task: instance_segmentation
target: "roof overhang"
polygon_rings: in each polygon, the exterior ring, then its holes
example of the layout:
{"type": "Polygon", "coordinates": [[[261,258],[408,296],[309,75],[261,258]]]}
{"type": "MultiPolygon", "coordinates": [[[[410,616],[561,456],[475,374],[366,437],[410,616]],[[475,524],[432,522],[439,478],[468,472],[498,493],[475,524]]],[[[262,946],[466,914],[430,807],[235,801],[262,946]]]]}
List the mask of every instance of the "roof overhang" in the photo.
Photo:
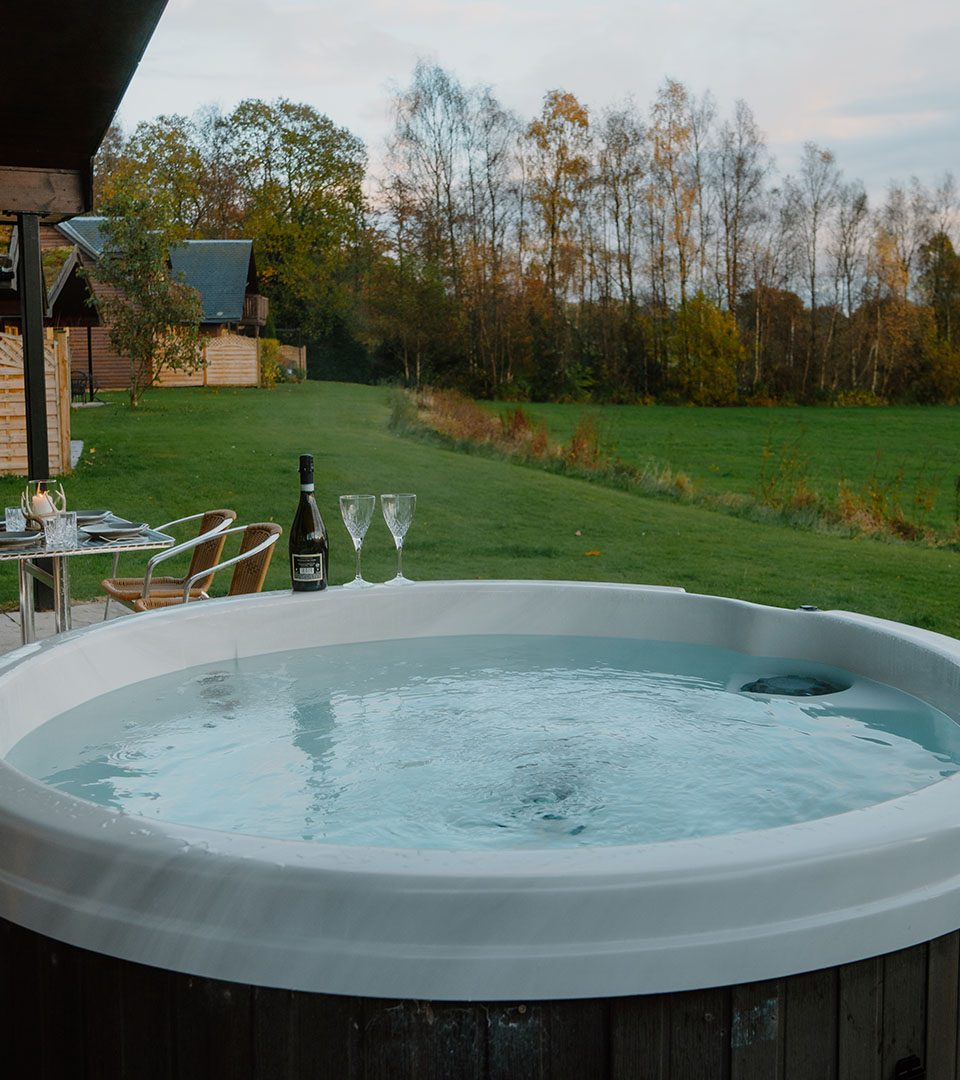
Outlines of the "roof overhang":
{"type": "Polygon", "coordinates": [[[54,221],[92,209],[92,162],[168,0],[108,0],[96,4],[83,0],[17,0],[4,6],[3,29],[8,46],[4,52],[3,138],[0,142],[0,219],[7,220],[17,213],[36,213],[54,221]],[[86,63],[91,45],[95,42],[93,60],[86,63]]]}

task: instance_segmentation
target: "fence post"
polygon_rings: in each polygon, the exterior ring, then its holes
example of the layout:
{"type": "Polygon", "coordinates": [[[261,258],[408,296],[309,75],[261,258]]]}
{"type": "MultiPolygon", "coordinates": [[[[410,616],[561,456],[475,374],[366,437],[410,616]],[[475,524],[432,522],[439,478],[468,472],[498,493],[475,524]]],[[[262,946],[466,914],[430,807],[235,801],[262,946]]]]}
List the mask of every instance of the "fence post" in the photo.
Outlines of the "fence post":
{"type": "Polygon", "coordinates": [[[65,475],[72,471],[70,450],[71,434],[71,401],[72,397],[71,378],[71,354],[69,332],[67,328],[55,328],[53,334],[53,346],[56,365],[58,394],[57,403],[59,418],[61,473],[65,475]]]}

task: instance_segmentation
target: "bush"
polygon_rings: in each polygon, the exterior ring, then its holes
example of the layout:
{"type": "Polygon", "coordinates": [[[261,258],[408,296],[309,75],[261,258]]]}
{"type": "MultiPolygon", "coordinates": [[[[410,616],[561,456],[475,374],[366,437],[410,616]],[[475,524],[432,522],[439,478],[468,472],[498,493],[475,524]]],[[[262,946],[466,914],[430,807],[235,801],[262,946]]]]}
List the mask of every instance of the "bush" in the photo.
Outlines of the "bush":
{"type": "Polygon", "coordinates": [[[274,387],[278,381],[282,381],[282,368],[280,360],[280,342],[274,338],[261,338],[259,346],[260,366],[260,386],[269,389],[274,387]]]}

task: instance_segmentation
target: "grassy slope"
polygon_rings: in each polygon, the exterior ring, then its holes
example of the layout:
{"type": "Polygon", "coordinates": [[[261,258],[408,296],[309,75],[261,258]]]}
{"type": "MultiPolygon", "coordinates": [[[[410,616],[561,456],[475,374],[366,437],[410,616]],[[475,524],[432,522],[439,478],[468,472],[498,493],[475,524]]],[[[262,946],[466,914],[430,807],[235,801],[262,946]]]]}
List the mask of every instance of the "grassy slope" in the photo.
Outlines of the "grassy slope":
{"type": "MultiPolygon", "coordinates": [[[[687,474],[701,491],[757,494],[765,444],[774,452],[766,468],[775,473],[782,450],[795,454],[805,465],[809,484],[828,500],[834,500],[842,478],[857,492],[866,489],[874,479],[892,486],[901,470],[900,499],[905,514],[915,517],[911,504],[914,494],[934,490],[936,501],[928,523],[942,532],[954,528],[957,502],[954,488],[960,471],[956,448],[960,439],[960,407],[824,408],[755,408],[703,409],[663,406],[640,408],[628,406],[524,405],[523,409],[536,419],[543,419],[552,437],[566,443],[583,415],[593,417],[605,450],[629,463],[641,466],[651,460],[687,474]]],[[[498,405],[500,413],[513,406],[498,405]]]]}
{"type": "MultiPolygon", "coordinates": [[[[348,491],[414,490],[419,508],[408,539],[405,569],[414,579],[472,577],[588,579],[674,584],[693,590],[789,606],[805,603],[861,610],[960,635],[955,590],[960,554],[868,540],[855,541],[756,524],[659,499],[645,498],[495,460],[454,453],[388,433],[386,390],[338,384],[311,383],[266,390],[151,390],[141,411],[132,414],[118,397],[109,407],[74,411],[74,437],[85,440],[86,451],[78,470],[65,481],[72,507],[108,505],[118,512],[158,522],[213,505],[234,506],[241,520],[273,519],[288,527],[297,498],[296,457],[302,450],[316,453],[318,497],[333,542],[332,575],[335,582],[352,577],[352,552],[337,509],[336,495],[348,491]]],[[[393,571],[392,540],[379,517],[371,528],[363,560],[368,577],[380,581],[393,571]]],[[[109,571],[109,556],[74,562],[74,596],[97,596],[99,578],[109,571]]],[[[733,413],[670,409],[674,423],[701,433],[704,422],[733,413]]],[[[0,603],[15,603],[16,579],[13,563],[0,564],[0,603]]],[[[288,583],[284,536],[266,587],[283,589],[288,583]]],[[[21,484],[13,478],[0,478],[0,498],[11,505],[21,484]]],[[[140,562],[133,554],[121,566],[129,571],[140,562]]],[[[841,422],[838,412],[820,414],[841,422]]],[[[773,414],[756,410],[769,423],[773,414]]]]}

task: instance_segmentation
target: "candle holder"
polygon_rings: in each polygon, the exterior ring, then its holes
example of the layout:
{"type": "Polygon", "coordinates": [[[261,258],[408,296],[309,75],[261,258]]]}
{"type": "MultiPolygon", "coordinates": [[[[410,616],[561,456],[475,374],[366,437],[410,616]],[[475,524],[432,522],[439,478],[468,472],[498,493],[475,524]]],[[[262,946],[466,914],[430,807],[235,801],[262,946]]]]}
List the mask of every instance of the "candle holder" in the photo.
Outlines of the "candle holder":
{"type": "Polygon", "coordinates": [[[21,496],[21,507],[28,531],[42,531],[44,520],[66,510],[66,498],[61,484],[49,480],[30,480],[21,496]]]}

